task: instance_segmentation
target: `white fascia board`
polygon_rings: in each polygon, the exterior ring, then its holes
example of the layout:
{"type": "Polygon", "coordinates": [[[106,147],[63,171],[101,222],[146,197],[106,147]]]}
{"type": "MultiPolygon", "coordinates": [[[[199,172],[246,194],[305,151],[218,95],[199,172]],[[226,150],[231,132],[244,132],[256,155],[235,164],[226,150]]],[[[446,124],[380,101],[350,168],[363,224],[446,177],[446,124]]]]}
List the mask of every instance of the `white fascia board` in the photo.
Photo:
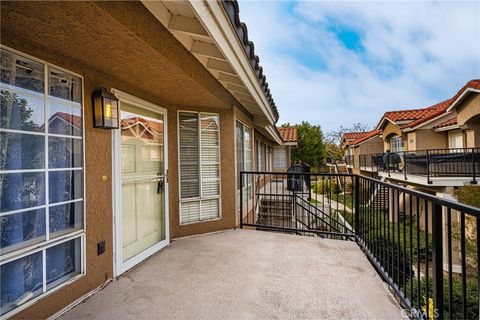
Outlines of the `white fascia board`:
{"type": "Polygon", "coordinates": [[[266,130],[275,141],[277,144],[281,145],[284,143],[280,135],[276,129],[273,125],[269,125],[265,127],[266,130]]]}
{"type": "Polygon", "coordinates": [[[448,111],[450,111],[456,107],[460,100],[461,101],[465,96],[466,95],[471,92],[478,93],[480,94],[480,90],[472,88],[467,88],[451,105],[447,110],[448,111]]]}
{"type": "Polygon", "coordinates": [[[383,125],[385,121],[387,121],[395,125],[396,123],[389,119],[383,116],[382,117],[382,118],[380,122],[376,128],[375,129],[375,130],[379,130],[384,131],[380,129],[383,125]]]}
{"type": "Polygon", "coordinates": [[[452,115],[452,112],[447,112],[446,110],[446,112],[439,115],[427,121],[416,126],[412,128],[407,128],[401,131],[405,132],[409,132],[414,131],[423,127],[436,121],[448,116],[448,115],[452,115]]]}
{"type": "Polygon", "coordinates": [[[352,145],[353,146],[359,146],[379,136],[380,136],[380,134],[376,134],[378,135],[375,135],[369,138],[368,139],[356,144],[352,145]]]}
{"type": "Polygon", "coordinates": [[[452,125],[440,128],[435,129],[435,132],[440,132],[453,130],[458,129],[460,129],[460,127],[457,123],[457,125],[452,125]]]}
{"type": "Polygon", "coordinates": [[[243,45],[238,38],[237,34],[232,25],[229,18],[220,1],[209,1],[189,0],[189,2],[199,20],[203,25],[223,54],[247,88],[265,116],[271,124],[275,124],[275,117],[261,87],[257,76],[250,63],[250,59],[246,55],[243,45]]]}

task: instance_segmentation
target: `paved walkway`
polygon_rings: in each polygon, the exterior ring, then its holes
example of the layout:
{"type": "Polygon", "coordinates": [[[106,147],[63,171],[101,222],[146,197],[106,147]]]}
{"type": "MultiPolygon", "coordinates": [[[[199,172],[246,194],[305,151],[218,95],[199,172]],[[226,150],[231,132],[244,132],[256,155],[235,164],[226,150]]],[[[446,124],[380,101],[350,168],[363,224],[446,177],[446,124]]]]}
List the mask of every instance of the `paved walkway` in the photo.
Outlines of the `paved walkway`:
{"type": "Polygon", "coordinates": [[[65,314],[61,319],[263,319],[401,319],[401,310],[359,248],[354,242],[313,238],[250,230],[236,230],[178,240],[134,269],[128,272],[86,301],[65,314]]]}

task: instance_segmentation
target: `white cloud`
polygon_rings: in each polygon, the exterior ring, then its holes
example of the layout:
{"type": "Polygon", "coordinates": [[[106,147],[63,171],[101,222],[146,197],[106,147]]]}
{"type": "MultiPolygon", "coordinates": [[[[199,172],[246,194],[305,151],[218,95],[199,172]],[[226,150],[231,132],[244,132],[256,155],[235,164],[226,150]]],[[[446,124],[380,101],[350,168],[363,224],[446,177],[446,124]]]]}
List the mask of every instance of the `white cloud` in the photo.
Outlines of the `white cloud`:
{"type": "Polygon", "coordinates": [[[297,3],[242,1],[240,5],[240,18],[247,23],[250,38],[254,43],[274,98],[280,110],[280,123],[287,122],[297,123],[303,120],[322,125],[325,130],[331,130],[341,125],[348,126],[357,121],[374,126],[383,112],[394,109],[418,108],[430,105],[450,97],[469,79],[480,77],[480,2],[380,2],[376,1],[360,2],[301,2],[297,3]],[[359,32],[364,50],[361,54],[348,50],[330,29],[332,23],[351,28],[359,32]],[[312,57],[321,63],[317,69],[311,62],[312,57]]]}

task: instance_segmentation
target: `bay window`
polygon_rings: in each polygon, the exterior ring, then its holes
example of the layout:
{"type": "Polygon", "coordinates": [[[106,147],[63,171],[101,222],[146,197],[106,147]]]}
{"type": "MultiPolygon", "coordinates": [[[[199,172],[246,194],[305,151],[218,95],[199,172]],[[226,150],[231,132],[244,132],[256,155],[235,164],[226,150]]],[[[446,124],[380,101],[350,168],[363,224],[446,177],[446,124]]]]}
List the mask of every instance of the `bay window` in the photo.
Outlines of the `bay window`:
{"type": "Polygon", "coordinates": [[[178,118],[179,134],[180,204],[180,223],[185,224],[220,218],[220,166],[219,115],[207,113],[183,112],[179,112],[178,118]]]}
{"type": "Polygon", "coordinates": [[[8,316],[27,306],[36,298],[84,273],[84,187],[82,77],[1,47],[0,116],[0,304],[1,316],[8,316]]]}

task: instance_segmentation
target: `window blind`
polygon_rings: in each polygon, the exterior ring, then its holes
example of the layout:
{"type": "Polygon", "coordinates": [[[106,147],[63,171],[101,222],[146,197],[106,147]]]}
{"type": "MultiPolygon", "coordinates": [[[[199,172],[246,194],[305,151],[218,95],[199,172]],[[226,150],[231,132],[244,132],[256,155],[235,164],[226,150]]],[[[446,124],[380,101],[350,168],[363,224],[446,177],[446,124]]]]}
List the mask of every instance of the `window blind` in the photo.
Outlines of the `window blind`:
{"type": "Polygon", "coordinates": [[[203,113],[182,112],[179,114],[180,168],[180,185],[181,189],[180,218],[181,224],[197,222],[217,218],[220,216],[220,156],[219,133],[219,115],[203,113]]]}
{"type": "Polygon", "coordinates": [[[258,140],[257,143],[258,147],[257,154],[257,167],[259,171],[263,171],[264,169],[264,164],[263,155],[264,157],[263,150],[263,146],[258,140]]]}
{"type": "Polygon", "coordinates": [[[200,196],[199,169],[199,150],[198,115],[193,113],[180,113],[179,118],[179,126],[180,166],[180,177],[181,197],[182,199],[189,198],[195,198],[200,196]]]}
{"type": "Polygon", "coordinates": [[[279,148],[274,148],[274,168],[286,168],[287,164],[286,159],[286,149],[283,147],[277,147],[279,148]]]}

